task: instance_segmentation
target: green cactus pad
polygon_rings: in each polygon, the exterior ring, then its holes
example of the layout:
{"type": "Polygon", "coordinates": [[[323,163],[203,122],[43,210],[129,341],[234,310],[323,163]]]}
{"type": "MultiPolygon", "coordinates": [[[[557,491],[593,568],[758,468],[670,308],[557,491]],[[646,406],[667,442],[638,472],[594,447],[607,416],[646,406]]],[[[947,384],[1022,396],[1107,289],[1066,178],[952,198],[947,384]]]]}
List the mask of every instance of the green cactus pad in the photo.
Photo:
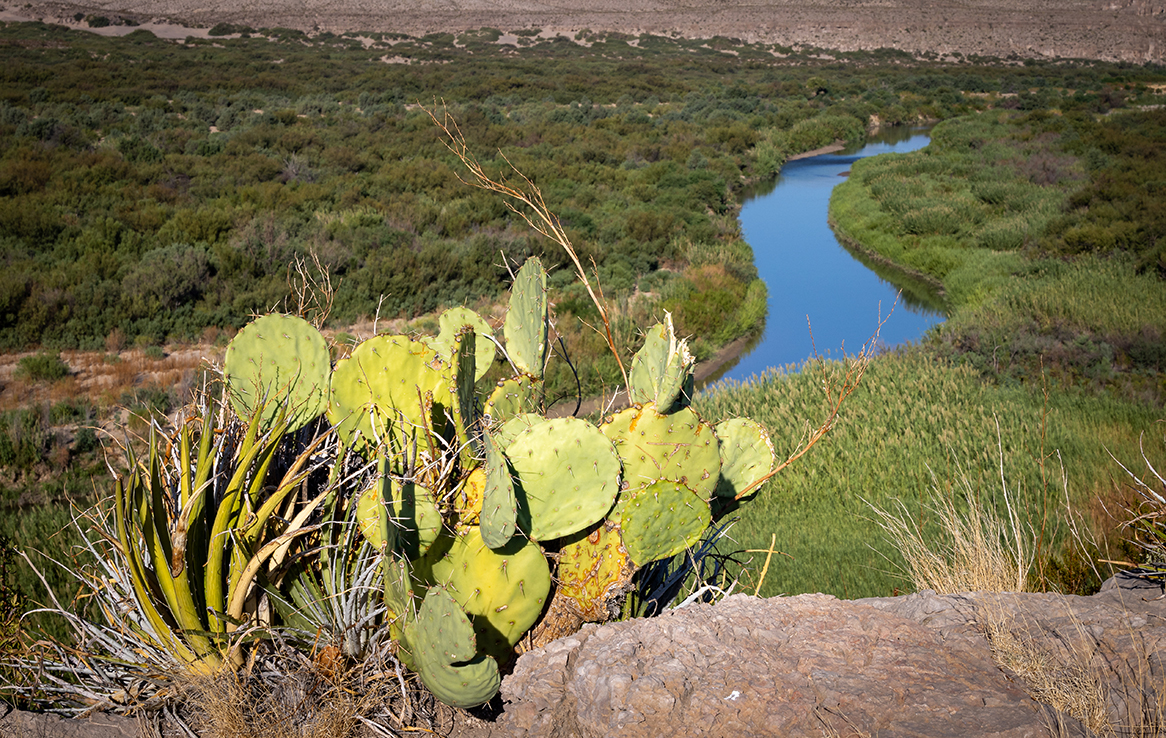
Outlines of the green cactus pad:
{"type": "Polygon", "coordinates": [[[563,418],[539,422],[521,432],[505,451],[520,481],[516,488],[520,510],[519,520],[531,537],[539,541],[549,541],[584,529],[604,518],[612,506],[619,492],[620,461],[612,444],[597,428],[578,418],[563,418]]]}
{"type": "Polygon", "coordinates": [[[424,684],[439,700],[452,707],[467,708],[483,704],[497,694],[501,681],[497,663],[492,657],[477,653],[475,633],[469,619],[450,594],[442,587],[436,586],[429,589],[416,618],[404,627],[405,644],[410,652],[414,665],[424,684]]]}
{"type": "Polygon", "coordinates": [[[475,342],[470,338],[474,335],[471,327],[465,326],[454,338],[449,370],[450,398],[444,403],[450,409],[458,445],[461,451],[462,463],[468,468],[479,455],[480,445],[477,440],[477,415],[474,382],[475,342]]]}
{"type": "Polygon", "coordinates": [[[302,318],[280,314],[269,314],[255,320],[240,330],[227,347],[224,363],[224,377],[233,409],[246,423],[262,405],[262,425],[269,428],[277,414],[286,407],[290,423],[289,432],[300,429],[326,411],[330,373],[330,356],[326,342],[318,330],[302,318]]]}
{"type": "Polygon", "coordinates": [[[661,479],[671,480],[688,485],[703,501],[711,497],[720,475],[719,444],[711,426],[702,421],[691,408],[683,408],[667,415],[659,415],[653,403],[628,408],[607,419],[600,429],[614,444],[623,463],[625,488],[633,490],[661,479]]]}
{"type": "Polygon", "coordinates": [[[549,345],[547,340],[548,326],[548,309],[546,291],[546,273],[537,257],[530,257],[516,275],[503,328],[509,356],[519,371],[541,379],[549,345]]]}
{"type": "Polygon", "coordinates": [[[505,546],[516,532],[517,506],[514,486],[507,459],[489,433],[483,435],[486,460],[486,483],[484,491],[480,519],[482,538],[490,548],[499,549],[505,546]]]}
{"type": "Polygon", "coordinates": [[[569,598],[584,621],[593,622],[608,621],[614,614],[609,609],[628,588],[634,570],[617,524],[610,520],[604,520],[590,531],[584,531],[569,537],[560,552],[557,572],[558,584],[557,594],[569,598]]]}
{"type": "Polygon", "coordinates": [[[748,418],[733,418],[718,423],[714,428],[720,443],[721,476],[714,493],[720,497],[735,497],[772,471],[776,463],[775,451],[768,433],[762,425],[748,418]]]}
{"type": "Polygon", "coordinates": [[[411,438],[422,434],[433,425],[433,402],[447,399],[449,393],[443,365],[437,353],[425,344],[402,336],[381,335],[362,342],[348,358],[338,362],[332,376],[328,416],[345,444],[363,452],[379,438],[392,444],[394,453],[406,448],[411,438]],[[373,418],[377,421],[374,433],[373,418]]]}
{"type": "Polygon", "coordinates": [[[545,420],[542,416],[532,413],[523,413],[513,417],[505,422],[492,433],[504,453],[509,446],[520,434],[545,420]]]}
{"type": "Polygon", "coordinates": [[[550,592],[551,581],[548,561],[536,543],[520,538],[512,538],[504,548],[492,549],[486,545],[478,529],[471,528],[463,535],[458,536],[444,557],[433,564],[430,575],[435,583],[443,585],[470,617],[477,637],[478,651],[495,656],[501,664],[508,659],[514,646],[541,615],[550,592]]]}
{"type": "Polygon", "coordinates": [[[676,338],[670,314],[665,313],[665,323],[655,325],[647,332],[644,345],[634,356],[629,377],[631,399],[633,403],[645,403],[654,402],[656,406],[669,412],[687,405],[691,390],[686,397],[684,390],[690,379],[695,359],[688,350],[687,341],[676,338]]]}
{"type": "MultiPolygon", "coordinates": [[[[433,492],[419,485],[392,481],[390,485],[390,495],[388,515],[390,524],[398,527],[398,546],[409,559],[415,559],[424,554],[437,538],[441,530],[442,520],[433,492]]],[[[357,502],[357,515],[362,534],[379,550],[383,543],[379,521],[380,507],[384,504],[379,482],[363,492],[357,502]]]]}
{"type": "Polygon", "coordinates": [[[439,319],[440,331],[437,337],[427,339],[427,343],[443,357],[447,359],[451,356],[455,337],[467,326],[471,327],[475,334],[475,368],[474,381],[481,379],[489,370],[494,360],[496,353],[495,343],[492,339],[493,331],[483,318],[472,310],[460,306],[444,310],[439,319]]]}
{"type": "Polygon", "coordinates": [[[653,561],[671,557],[696,544],[710,523],[711,515],[709,504],[684,485],[673,481],[661,480],[645,487],[629,497],[626,504],[621,506],[619,524],[630,559],[637,566],[643,566],[653,561]]]}
{"type": "Polygon", "coordinates": [[[535,411],[537,407],[537,397],[536,388],[542,383],[525,374],[514,378],[500,381],[487,401],[484,411],[485,419],[492,424],[500,424],[518,415],[535,411]]]}

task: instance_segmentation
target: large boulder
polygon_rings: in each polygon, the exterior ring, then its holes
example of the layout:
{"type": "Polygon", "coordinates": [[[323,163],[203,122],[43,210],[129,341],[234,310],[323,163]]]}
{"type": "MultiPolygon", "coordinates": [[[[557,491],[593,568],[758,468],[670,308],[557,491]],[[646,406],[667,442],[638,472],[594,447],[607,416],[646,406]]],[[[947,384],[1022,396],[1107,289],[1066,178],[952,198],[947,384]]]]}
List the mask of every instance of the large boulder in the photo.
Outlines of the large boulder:
{"type": "Polygon", "coordinates": [[[1111,586],[1090,598],[1042,594],[989,594],[937,595],[931,591],[905,597],[844,601],[818,594],[764,600],[737,594],[715,605],[695,605],[651,619],[584,627],[579,633],[523,655],[501,689],[507,708],[492,732],[518,736],[874,735],[885,736],[1070,736],[1090,733],[1079,721],[1030,696],[1049,697],[1016,672],[999,667],[993,653],[993,641],[1024,653],[1044,655],[1053,674],[1092,674],[1108,698],[1108,716],[1114,726],[1135,723],[1140,709],[1166,697],[1166,601],[1151,599],[1160,592],[1111,586]]]}

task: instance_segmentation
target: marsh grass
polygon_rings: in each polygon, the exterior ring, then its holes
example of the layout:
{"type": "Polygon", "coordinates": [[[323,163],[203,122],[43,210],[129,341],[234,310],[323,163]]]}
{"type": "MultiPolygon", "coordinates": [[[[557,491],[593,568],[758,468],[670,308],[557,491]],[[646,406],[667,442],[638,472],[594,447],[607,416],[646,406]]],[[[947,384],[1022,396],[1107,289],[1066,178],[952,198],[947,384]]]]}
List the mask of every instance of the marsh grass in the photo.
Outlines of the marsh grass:
{"type": "MultiPolygon", "coordinates": [[[[1081,592],[1101,585],[1095,574],[1069,581],[1067,572],[1079,572],[1081,555],[1068,546],[1069,532],[1057,522],[1065,490],[1047,458],[1057,450],[1065,460],[1072,507],[1090,514],[1082,527],[1098,526],[1093,498],[1113,494],[1115,466],[1105,449],[1137,449],[1139,433],[1154,430],[1160,413],[1153,406],[1077,391],[1050,392],[1047,398],[1038,390],[1022,386],[1002,387],[983,382],[973,367],[952,365],[917,348],[880,356],[873,361],[862,383],[844,406],[833,429],[811,452],[765,485],[742,509],[732,535],[738,550],[767,550],[776,535],[775,548],[789,556],[774,556],[760,592],[763,596],[823,592],[846,598],[891,595],[903,589],[904,560],[888,541],[864,501],[886,510],[903,504],[905,515],[918,523],[929,539],[936,534],[935,513],[928,508],[934,495],[956,499],[969,486],[993,512],[1008,517],[1003,501],[987,491],[1000,489],[1001,454],[1012,506],[1022,525],[1031,526],[1039,555],[1034,564],[1044,587],[1081,592]]],[[[694,405],[703,417],[750,416],[767,426],[780,458],[796,447],[821,409],[820,375],[788,367],[783,371],[772,370],[743,383],[727,382],[697,395],[694,405]]],[[[1128,453],[1118,452],[1124,463],[1134,464],[1128,453]]],[[[1164,452],[1152,450],[1156,466],[1164,452]]],[[[756,582],[741,581],[751,591],[756,582]]]]}

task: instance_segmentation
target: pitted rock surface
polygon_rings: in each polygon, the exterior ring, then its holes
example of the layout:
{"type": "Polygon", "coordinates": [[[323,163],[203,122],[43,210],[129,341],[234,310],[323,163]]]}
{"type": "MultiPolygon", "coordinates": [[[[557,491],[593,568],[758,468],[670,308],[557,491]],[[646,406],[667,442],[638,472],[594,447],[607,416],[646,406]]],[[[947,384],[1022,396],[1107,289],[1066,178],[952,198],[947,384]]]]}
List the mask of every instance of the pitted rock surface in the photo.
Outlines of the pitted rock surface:
{"type": "Polygon", "coordinates": [[[1077,721],[1031,699],[1022,680],[996,666],[985,632],[987,619],[1061,659],[1085,658],[1110,688],[1110,714],[1120,725],[1136,719],[1130,708],[1139,692],[1166,689],[1166,600],[1155,600],[1161,588],[1138,590],[1135,583],[1124,588],[1111,583],[1104,592],[1089,598],[1042,594],[988,594],[938,595],[931,591],[905,597],[847,601],[820,594],[762,600],[737,594],[716,605],[693,606],[652,619],[585,627],[579,633],[522,656],[501,689],[507,708],[495,728],[511,736],[791,736],[817,734],[900,736],[1069,736],[1089,734],[1077,721]]]}
{"type": "Polygon", "coordinates": [[[503,684],[503,698],[509,701],[503,721],[516,736],[703,735],[777,736],[818,734],[827,729],[847,733],[856,728],[882,736],[1046,736],[1044,711],[996,667],[987,648],[962,640],[945,641],[940,633],[916,621],[822,594],[763,600],[738,594],[715,606],[696,606],[648,620],[588,627],[576,635],[520,659],[514,672],[503,684]]]}

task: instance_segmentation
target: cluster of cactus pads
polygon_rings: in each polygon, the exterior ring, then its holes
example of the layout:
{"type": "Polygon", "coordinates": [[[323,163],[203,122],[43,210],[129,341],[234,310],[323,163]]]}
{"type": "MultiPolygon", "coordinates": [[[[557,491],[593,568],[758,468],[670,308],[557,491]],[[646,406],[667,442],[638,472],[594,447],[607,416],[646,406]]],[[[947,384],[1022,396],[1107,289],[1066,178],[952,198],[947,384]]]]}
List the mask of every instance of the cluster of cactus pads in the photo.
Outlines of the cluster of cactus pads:
{"type": "Polygon", "coordinates": [[[608,417],[598,427],[580,418],[546,418],[542,388],[549,344],[546,272],[535,258],[518,271],[500,336],[475,312],[457,307],[443,313],[438,337],[374,336],[332,365],[326,341],[309,322],[277,313],[258,318],[238,333],[227,349],[224,373],[230,403],[247,432],[227,448],[212,448],[208,413],[192,460],[190,435],[179,443],[184,477],[174,504],[164,504],[165,473],[136,474],[118,494],[126,526],[138,525],[154,541],[156,568],[171,584],[142,587],[175,590],[165,562],[181,562],[176,539],[188,529],[181,515],[204,517],[197,561],[184,554],[206,574],[201,587],[150,617],[175,623],[185,662],[195,664],[222,661],[204,633],[230,632],[263,619],[257,597],[305,606],[343,586],[319,572],[328,567],[351,567],[361,546],[379,562],[377,595],[384,603],[371,627],[388,629],[399,657],[439,699],[453,706],[469,707],[488,701],[500,687],[499,667],[513,658],[516,646],[546,615],[553,599],[581,622],[609,619],[639,568],[683,553],[703,538],[720,502],[735,500],[774,468],[774,449],[761,425],[738,418],[711,425],[690,408],[694,360],[668,320],[650,329],[629,370],[631,406],[608,417]],[[279,459],[281,437],[333,438],[313,446],[291,461],[279,459]],[[327,522],[350,519],[361,534],[353,538],[328,533],[327,522]],[[155,511],[164,507],[174,519],[141,525],[153,494],[155,511]],[[223,481],[201,493],[217,457],[223,481]],[[494,365],[507,367],[508,378],[485,380],[494,365]],[[197,498],[216,511],[213,516],[190,503],[197,498]],[[283,472],[273,477],[264,465],[273,463],[283,472]]]}

